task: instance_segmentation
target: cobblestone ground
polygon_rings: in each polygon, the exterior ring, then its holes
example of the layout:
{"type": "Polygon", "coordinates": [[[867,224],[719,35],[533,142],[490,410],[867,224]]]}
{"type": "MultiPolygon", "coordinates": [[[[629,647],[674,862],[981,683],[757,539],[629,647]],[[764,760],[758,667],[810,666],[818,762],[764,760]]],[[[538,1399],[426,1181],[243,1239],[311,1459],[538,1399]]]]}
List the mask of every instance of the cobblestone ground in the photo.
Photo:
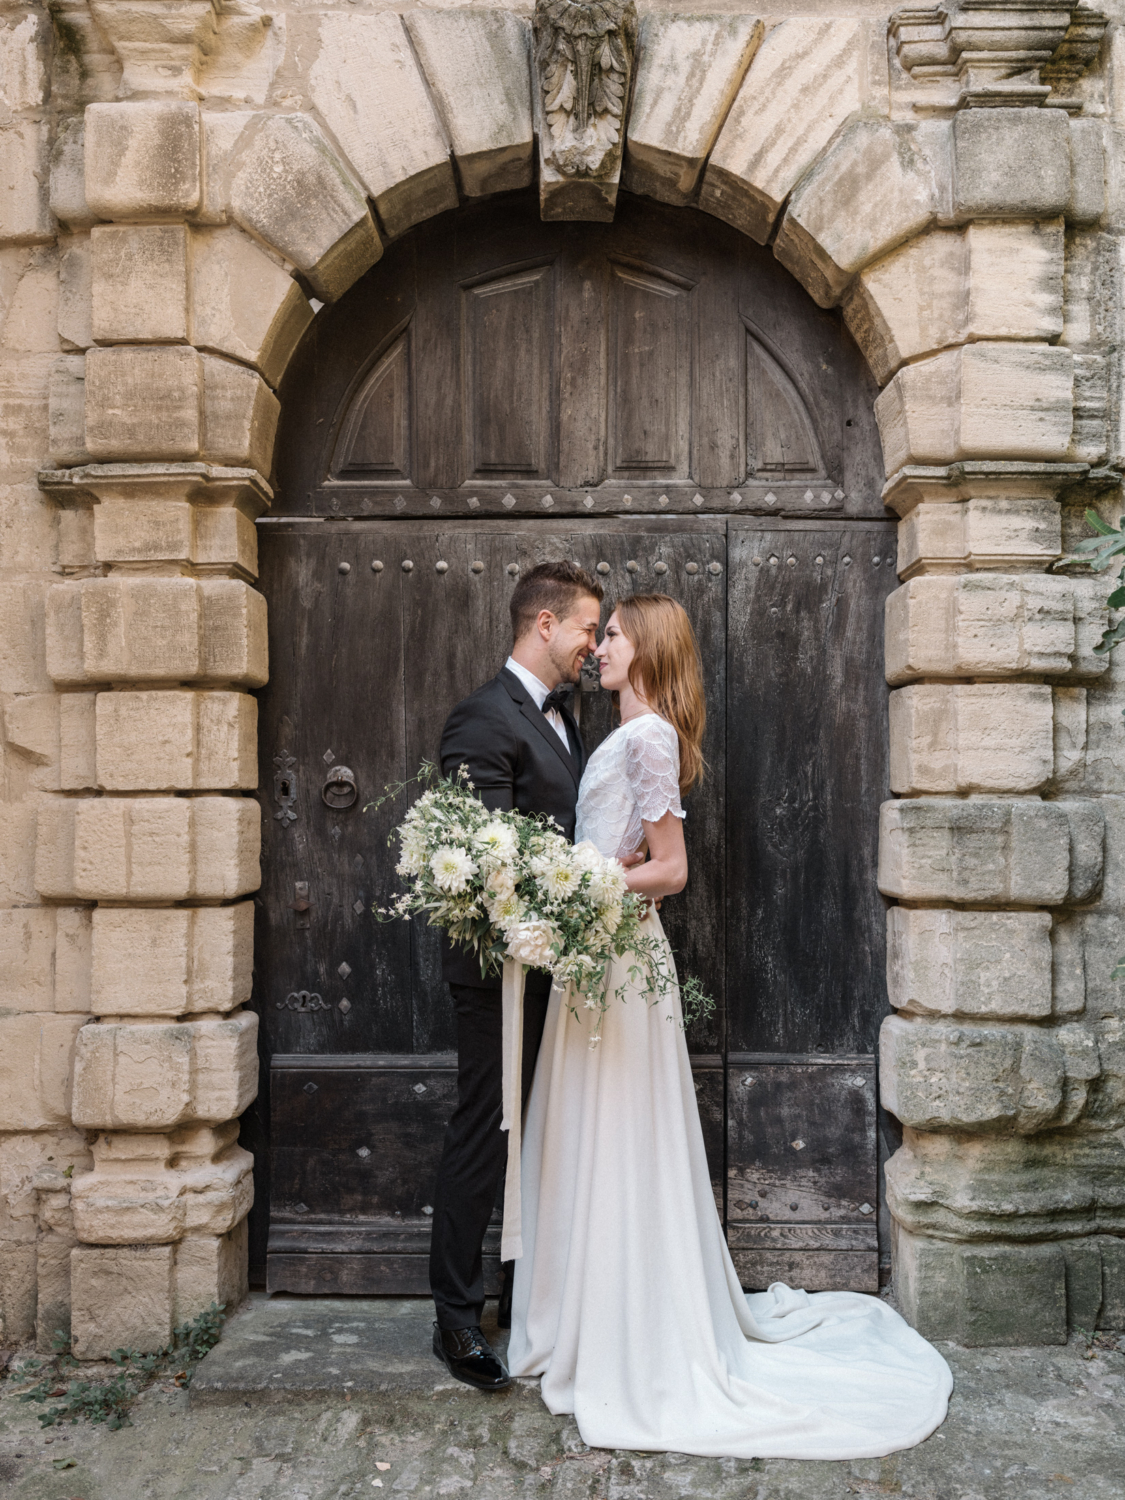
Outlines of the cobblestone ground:
{"type": "Polygon", "coordinates": [[[41,1432],[31,1407],[8,1393],[0,1397],[0,1491],[7,1500],[334,1500],[385,1493],[389,1499],[439,1496],[558,1500],[848,1500],[852,1496],[902,1495],[919,1500],[1122,1500],[1125,1495],[1125,1353],[1104,1350],[1088,1360],[1083,1340],[1062,1348],[970,1351],[942,1345],[957,1382],[948,1419],[940,1431],[916,1449],[886,1459],[837,1463],[714,1460],[586,1449],[572,1420],[550,1417],[530,1382],[489,1398],[439,1378],[430,1393],[235,1402],[193,1407],[186,1392],[157,1386],[138,1399],[131,1426],[114,1432],[84,1424],[41,1432]]]}

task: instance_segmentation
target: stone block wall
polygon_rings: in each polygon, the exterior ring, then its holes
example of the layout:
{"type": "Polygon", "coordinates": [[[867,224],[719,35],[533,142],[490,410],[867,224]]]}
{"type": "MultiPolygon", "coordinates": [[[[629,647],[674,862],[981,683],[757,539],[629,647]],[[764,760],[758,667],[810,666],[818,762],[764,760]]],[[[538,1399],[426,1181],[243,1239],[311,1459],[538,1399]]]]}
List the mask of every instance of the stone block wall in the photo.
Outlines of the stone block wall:
{"type": "Polygon", "coordinates": [[[4,771],[0,848],[0,1302],[8,1341],[71,1324],[80,1355],[161,1343],[174,1322],[243,1292],[250,1176],[234,1123],[256,1089],[250,898],[259,881],[254,688],[266,681],[265,602],[256,591],[255,519],[268,507],[280,375],[320,303],[338,298],[404,230],[465,200],[532,184],[553,217],[604,217],[624,187],[715,214],[773,251],[822,307],[838,307],[876,376],[889,505],[899,517],[899,578],[885,618],[893,799],[882,809],[880,887],[888,899],[890,1003],[880,1056],[883,1100],[905,1131],[887,1174],[898,1298],[923,1332],[981,1343],[1056,1341],[1070,1324],[1120,1323],[1125,1295],[1125,1000],[1110,970],[1125,951],[1125,665],[1093,654],[1107,618],[1101,582],[1055,568],[1090,503],[1118,516],[1123,443],[1121,262],[1125,47],[1116,9],[1096,46],[1066,42],[1070,12],[1034,14],[1049,45],[1021,61],[1004,37],[940,11],[864,16],[668,12],[644,8],[623,160],[595,194],[539,160],[527,7],[238,5],[3,0],[0,13],[0,660],[4,771]]]}

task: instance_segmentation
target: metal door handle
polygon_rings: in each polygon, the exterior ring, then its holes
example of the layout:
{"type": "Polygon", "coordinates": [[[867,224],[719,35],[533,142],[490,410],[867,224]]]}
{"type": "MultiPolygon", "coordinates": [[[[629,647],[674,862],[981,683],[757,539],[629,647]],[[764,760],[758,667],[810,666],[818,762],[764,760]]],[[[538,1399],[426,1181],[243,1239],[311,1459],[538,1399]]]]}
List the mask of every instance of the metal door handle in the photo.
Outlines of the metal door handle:
{"type": "Polygon", "coordinates": [[[353,805],[357,800],[358,790],[354,772],[346,766],[334,766],[322,788],[321,796],[324,803],[329,807],[335,809],[345,809],[353,805]]]}

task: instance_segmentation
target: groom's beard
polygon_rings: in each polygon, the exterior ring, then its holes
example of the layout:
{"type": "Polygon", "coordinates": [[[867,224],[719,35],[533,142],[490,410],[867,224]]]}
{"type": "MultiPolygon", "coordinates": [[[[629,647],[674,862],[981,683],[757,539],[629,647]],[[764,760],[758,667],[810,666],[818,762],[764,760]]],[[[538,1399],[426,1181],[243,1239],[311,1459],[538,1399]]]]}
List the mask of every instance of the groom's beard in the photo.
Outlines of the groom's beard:
{"type": "Polygon", "coordinates": [[[559,675],[559,683],[577,684],[580,679],[582,666],[588,654],[584,649],[575,664],[574,654],[569,652],[564,656],[560,652],[557,656],[553,651],[549,653],[549,658],[554,669],[559,675]]]}

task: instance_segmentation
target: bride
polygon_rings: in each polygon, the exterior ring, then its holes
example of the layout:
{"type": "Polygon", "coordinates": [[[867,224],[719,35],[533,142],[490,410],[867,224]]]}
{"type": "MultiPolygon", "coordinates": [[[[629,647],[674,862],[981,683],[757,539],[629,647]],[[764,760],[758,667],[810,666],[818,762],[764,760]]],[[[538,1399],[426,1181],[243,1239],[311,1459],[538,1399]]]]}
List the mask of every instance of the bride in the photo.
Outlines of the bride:
{"type": "MultiPolygon", "coordinates": [[[[713,1200],[677,993],[655,1001],[630,974],[627,956],[615,961],[608,979],[609,994],[625,984],[625,999],[611,1000],[595,1046],[554,987],[527,1110],[522,1159],[523,1257],[516,1262],[509,1357],[512,1375],[540,1377],[543,1399],[553,1414],[573,1413],[584,1441],[591,1446],[714,1456],[843,1459],[880,1456],[922,1442],[943,1420],[952,1383],[947,1364],[884,1301],[851,1291],[810,1294],[776,1283],[762,1294],[742,1293],[713,1200]]],[[[650,859],[629,870],[628,886],[654,899],[683,890],[688,875],[680,795],[702,776],[703,697],[698,649],[684,609],[665,595],[643,595],[619,602],[597,652],[602,685],[618,695],[621,724],[593,754],[580,783],[576,836],[621,859],[646,842],[650,859]]],[[[659,916],[651,907],[645,923],[664,941],[659,916]]]]}

